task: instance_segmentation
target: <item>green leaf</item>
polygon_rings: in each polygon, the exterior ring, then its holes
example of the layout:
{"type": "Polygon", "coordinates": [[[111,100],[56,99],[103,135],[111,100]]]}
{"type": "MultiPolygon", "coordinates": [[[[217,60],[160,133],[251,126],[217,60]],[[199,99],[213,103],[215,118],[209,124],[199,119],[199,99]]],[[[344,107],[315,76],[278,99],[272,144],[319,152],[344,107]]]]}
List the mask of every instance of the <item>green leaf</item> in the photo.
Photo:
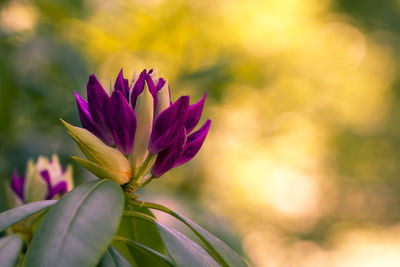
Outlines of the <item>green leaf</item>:
{"type": "Polygon", "coordinates": [[[246,267],[248,266],[242,258],[232,249],[222,241],[197,224],[192,221],[184,216],[178,213],[173,211],[166,207],[155,203],[135,201],[132,201],[131,204],[138,206],[142,206],[147,207],[152,209],[156,209],[167,213],[173,216],[181,221],[189,227],[199,238],[204,244],[214,258],[216,260],[223,266],[231,266],[246,267]]]}
{"type": "MultiPolygon", "coordinates": [[[[122,217],[117,235],[125,238],[142,244],[158,252],[163,253],[165,252],[165,248],[157,226],[154,222],[140,220],[136,218],[132,217],[122,217]]],[[[139,261],[143,263],[143,253],[135,249],[131,246],[123,242],[113,241],[113,244],[126,259],[133,265],[139,261]]],[[[124,209],[134,211],[139,211],[148,215],[155,218],[150,210],[144,207],[137,207],[130,205],[127,202],[124,209]]]]}
{"type": "Polygon", "coordinates": [[[167,252],[173,261],[176,266],[180,267],[205,266],[209,267],[216,266],[220,266],[205,250],[196,243],[181,233],[163,224],[158,222],[153,218],[145,214],[133,211],[125,211],[124,214],[126,216],[132,216],[142,220],[153,221],[156,223],[160,231],[160,233],[164,241],[167,252]]]}
{"type": "Polygon", "coordinates": [[[134,255],[137,265],[141,267],[155,267],[153,266],[168,267],[173,266],[173,265],[169,258],[162,254],[142,244],[117,235],[114,239],[115,241],[127,244],[134,255]]]}
{"type": "Polygon", "coordinates": [[[40,201],[29,203],[25,205],[8,210],[4,211],[5,212],[0,213],[0,232],[20,221],[40,211],[49,207],[57,202],[56,200],[43,200],[45,201],[40,201]]]}
{"type": "Polygon", "coordinates": [[[17,261],[23,245],[23,241],[21,237],[17,235],[9,235],[0,239],[0,265],[3,267],[11,267],[16,265],[17,261]]]}
{"type": "Polygon", "coordinates": [[[107,250],[103,256],[98,266],[99,267],[131,267],[132,265],[121,255],[119,253],[113,246],[109,246],[107,250]]]}
{"type": "Polygon", "coordinates": [[[171,257],[177,266],[187,267],[198,266],[220,266],[205,250],[196,243],[183,234],[165,225],[158,223],[159,228],[163,239],[165,243],[168,253],[171,257]]]}
{"type": "MultiPolygon", "coordinates": [[[[132,224],[132,219],[134,218],[126,217],[122,217],[120,223],[117,233],[118,236],[122,236],[128,238],[132,238],[134,235],[134,228],[132,224]]],[[[125,258],[126,259],[135,267],[136,263],[130,250],[130,247],[126,244],[122,242],[114,241],[113,240],[112,244],[125,258]]],[[[125,203],[125,209],[129,209],[129,207],[127,203],[125,203]]]]}
{"type": "Polygon", "coordinates": [[[96,265],[108,247],[117,229],[123,209],[124,199],[124,195],[120,186],[111,180],[106,179],[102,180],[91,181],[76,188],[65,195],[50,209],[39,226],[28,249],[25,261],[25,266],[76,266],[83,267],[96,265]]]}
{"type": "MultiPolygon", "coordinates": [[[[132,222],[133,230],[134,234],[133,238],[128,238],[133,240],[146,246],[158,252],[163,253],[165,252],[165,247],[157,226],[154,222],[142,220],[135,218],[131,218],[132,222]]],[[[146,207],[136,207],[129,204],[129,210],[140,212],[155,218],[154,214],[146,207]]]]}

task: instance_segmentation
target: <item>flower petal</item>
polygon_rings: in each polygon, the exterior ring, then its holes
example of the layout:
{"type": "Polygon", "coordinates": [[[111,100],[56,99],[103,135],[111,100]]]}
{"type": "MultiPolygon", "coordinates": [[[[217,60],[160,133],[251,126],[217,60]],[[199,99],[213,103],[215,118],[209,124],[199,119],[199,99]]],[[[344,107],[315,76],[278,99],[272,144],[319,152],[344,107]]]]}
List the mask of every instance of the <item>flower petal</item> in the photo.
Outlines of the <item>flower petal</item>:
{"type": "Polygon", "coordinates": [[[187,133],[189,133],[195,128],[201,117],[202,112],[204,105],[205,99],[207,95],[207,92],[200,101],[190,106],[188,110],[188,114],[185,121],[185,126],[187,133]]]}
{"type": "Polygon", "coordinates": [[[156,107],[157,103],[157,94],[156,87],[152,78],[149,70],[149,72],[146,76],[145,74],[145,79],[148,86],[150,92],[153,97],[154,108],[156,107]]]}
{"type": "Polygon", "coordinates": [[[160,78],[159,77],[158,82],[156,86],[156,90],[157,92],[163,88],[166,82],[166,80],[162,78],[160,78]]]}
{"type": "Polygon", "coordinates": [[[74,92],[75,96],[79,114],[81,123],[83,128],[87,129],[89,131],[105,142],[106,138],[98,128],[96,124],[93,120],[89,111],[88,103],[75,91],[74,92]]]}
{"type": "MultiPolygon", "coordinates": [[[[103,143],[102,141],[85,129],[73,126],[62,120],[61,120],[67,130],[69,135],[74,139],[83,153],[88,159],[91,162],[111,172],[117,172],[124,176],[118,176],[118,182],[122,179],[129,181],[132,176],[131,166],[127,158],[118,150],[108,146],[103,143]]],[[[113,179],[113,176],[108,178],[113,179]]]]}
{"type": "Polygon", "coordinates": [[[72,156],[72,158],[85,168],[101,179],[111,179],[115,181],[119,184],[123,184],[128,183],[131,177],[131,173],[126,171],[127,170],[111,169],[107,168],[91,161],[83,159],[78,157],[72,156]]]}
{"type": "Polygon", "coordinates": [[[40,174],[41,171],[44,170],[45,166],[47,167],[48,163],[48,159],[40,156],[36,164],[34,164],[33,160],[29,160],[27,164],[25,177],[24,188],[24,199],[26,203],[35,201],[39,201],[45,199],[47,195],[48,191],[48,187],[47,183],[40,174]]]}
{"type": "Polygon", "coordinates": [[[136,118],[134,113],[132,109],[129,104],[124,97],[121,92],[116,90],[114,91],[108,104],[107,112],[106,117],[109,128],[110,128],[116,144],[119,149],[123,154],[128,155],[132,152],[133,145],[135,132],[136,128],[136,118]]]}
{"type": "Polygon", "coordinates": [[[144,86],[145,84],[146,70],[143,70],[140,74],[136,81],[133,84],[132,91],[131,89],[130,96],[130,103],[133,109],[135,109],[136,104],[138,96],[143,92],[144,86]]]}
{"type": "Polygon", "coordinates": [[[11,183],[11,187],[14,192],[19,196],[22,201],[24,201],[24,175],[22,175],[19,177],[16,169],[14,169],[12,178],[11,183]]]}
{"type": "Polygon", "coordinates": [[[205,139],[207,135],[211,124],[211,120],[207,120],[199,130],[195,132],[188,136],[186,144],[185,144],[183,152],[180,157],[176,162],[176,163],[175,167],[183,164],[187,162],[193,158],[199,151],[204,142],[205,139]]]}
{"type": "Polygon", "coordinates": [[[164,84],[163,85],[163,87],[158,90],[157,91],[157,106],[155,106],[154,115],[156,117],[164,110],[169,107],[171,102],[170,97],[169,87],[168,82],[165,81],[160,83],[164,84]]]}
{"type": "Polygon", "coordinates": [[[135,134],[135,138],[133,148],[133,157],[131,157],[131,163],[133,168],[136,169],[142,165],[146,158],[148,154],[148,146],[153,124],[154,109],[153,105],[154,101],[152,96],[146,84],[142,93],[138,96],[134,112],[136,116],[138,127],[135,134]]]}
{"type": "Polygon", "coordinates": [[[175,141],[170,147],[158,153],[157,158],[152,168],[151,172],[154,177],[159,177],[171,169],[176,166],[176,161],[180,158],[183,152],[186,141],[186,132],[184,127],[181,127],[179,130],[177,139],[175,141]]]}
{"type": "Polygon", "coordinates": [[[91,116],[93,120],[96,124],[104,139],[103,141],[108,145],[112,146],[114,144],[111,133],[106,124],[105,117],[107,105],[110,99],[110,98],[97,79],[94,74],[91,74],[88,82],[87,87],[88,105],[91,116]]]}
{"type": "Polygon", "coordinates": [[[65,181],[61,181],[53,187],[51,187],[48,194],[47,199],[52,199],[57,195],[61,196],[67,192],[68,192],[67,187],[67,183],[65,181]]]}
{"type": "Polygon", "coordinates": [[[123,80],[125,91],[126,98],[129,103],[129,97],[128,99],[129,95],[129,88],[130,90],[129,85],[129,80],[127,79],[123,79],[123,80]]]}
{"type": "Polygon", "coordinates": [[[121,69],[117,77],[114,87],[114,91],[119,91],[124,97],[124,98],[128,99],[127,90],[125,87],[126,82],[123,76],[123,69],[121,69]]]}
{"type": "Polygon", "coordinates": [[[173,104],[158,115],[154,122],[152,132],[150,137],[149,148],[150,153],[155,154],[168,147],[176,140],[178,131],[182,127],[185,121],[189,105],[189,96],[182,96],[173,104]]]}

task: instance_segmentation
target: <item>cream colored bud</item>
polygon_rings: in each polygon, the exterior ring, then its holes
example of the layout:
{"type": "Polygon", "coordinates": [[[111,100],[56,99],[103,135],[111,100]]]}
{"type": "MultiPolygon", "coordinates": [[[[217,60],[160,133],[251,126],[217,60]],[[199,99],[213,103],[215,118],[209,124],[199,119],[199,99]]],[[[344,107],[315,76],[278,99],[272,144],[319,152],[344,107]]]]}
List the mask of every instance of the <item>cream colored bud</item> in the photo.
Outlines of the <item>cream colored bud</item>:
{"type": "MultiPolygon", "coordinates": [[[[116,181],[120,184],[125,181],[129,181],[132,177],[132,172],[130,164],[126,157],[118,150],[106,145],[97,137],[85,129],[73,126],[62,120],[63,123],[71,137],[74,139],[87,159],[87,161],[82,159],[79,160],[75,159],[90,171],[93,171],[93,167],[88,168],[88,166],[98,166],[104,169],[108,173],[118,174],[117,176],[107,177],[116,181]]],[[[98,178],[106,178],[102,176],[98,178]]],[[[99,172],[97,170],[96,176],[99,172]]]]}
{"type": "Polygon", "coordinates": [[[152,96],[146,83],[143,91],[138,97],[134,111],[137,119],[137,124],[132,153],[131,162],[133,169],[138,169],[142,165],[146,158],[148,154],[148,145],[152,129],[153,122],[154,104],[153,96],[152,96]]]}
{"type": "Polygon", "coordinates": [[[165,81],[165,83],[163,87],[157,92],[157,103],[155,111],[155,118],[164,110],[170,106],[170,98],[168,81],[165,81]]]}
{"type": "Polygon", "coordinates": [[[42,177],[39,172],[39,168],[46,167],[48,163],[47,159],[41,156],[38,159],[36,166],[32,159],[28,161],[26,170],[24,186],[24,197],[26,203],[46,199],[48,191],[48,187],[46,181],[42,177]]]}

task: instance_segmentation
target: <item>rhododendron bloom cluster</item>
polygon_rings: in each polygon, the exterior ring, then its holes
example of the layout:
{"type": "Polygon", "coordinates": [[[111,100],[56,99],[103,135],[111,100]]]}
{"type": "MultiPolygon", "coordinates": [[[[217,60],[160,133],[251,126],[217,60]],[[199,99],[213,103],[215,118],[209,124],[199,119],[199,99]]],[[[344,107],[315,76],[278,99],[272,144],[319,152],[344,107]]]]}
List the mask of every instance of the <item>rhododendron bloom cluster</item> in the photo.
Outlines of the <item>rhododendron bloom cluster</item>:
{"type": "Polygon", "coordinates": [[[69,133],[75,140],[86,157],[85,159],[74,157],[79,163],[99,177],[112,179],[121,184],[127,183],[133,179],[137,181],[146,175],[155,178],[159,177],[169,170],[185,163],[193,158],[199,151],[206,137],[210,127],[211,121],[207,120],[198,130],[194,131],[200,119],[202,112],[206,95],[198,102],[190,105],[188,96],[182,96],[172,103],[168,82],[162,78],[158,78],[157,71],[152,70],[148,71],[144,70],[139,74],[135,72],[131,81],[125,79],[121,70],[110,93],[106,91],[94,75],[90,75],[87,87],[87,101],[75,92],[82,128],[73,126],[63,121],[69,133]]]}

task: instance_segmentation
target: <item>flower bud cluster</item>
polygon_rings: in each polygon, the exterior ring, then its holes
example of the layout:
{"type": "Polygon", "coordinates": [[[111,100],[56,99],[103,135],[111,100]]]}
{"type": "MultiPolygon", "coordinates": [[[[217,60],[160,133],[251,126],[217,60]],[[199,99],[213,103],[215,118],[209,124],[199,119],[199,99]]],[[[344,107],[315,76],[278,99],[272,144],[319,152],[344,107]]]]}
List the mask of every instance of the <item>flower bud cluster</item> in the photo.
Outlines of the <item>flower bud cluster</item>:
{"type": "Polygon", "coordinates": [[[72,189],[73,187],[72,168],[69,164],[66,169],[61,166],[57,155],[52,155],[51,160],[40,155],[36,163],[29,159],[26,170],[26,173],[19,176],[17,170],[14,171],[10,186],[7,188],[8,194],[8,200],[10,207],[17,207],[30,202],[43,200],[56,199],[72,189]]]}
{"type": "Polygon", "coordinates": [[[193,131],[199,122],[203,108],[206,95],[198,102],[190,105],[188,96],[182,96],[174,102],[171,101],[170,89],[167,80],[158,77],[156,70],[143,71],[139,74],[135,72],[131,81],[125,80],[122,69],[118,75],[111,93],[107,93],[95,76],[90,75],[87,87],[87,101],[75,92],[76,99],[81,122],[83,128],[73,126],[63,121],[69,133],[79,146],[86,159],[74,157],[79,163],[100,178],[107,178],[115,180],[122,185],[132,181],[140,181],[144,177],[158,178],[171,169],[185,163],[194,157],[200,149],[206,137],[210,127],[211,121],[207,120],[197,131],[193,131]]]}

